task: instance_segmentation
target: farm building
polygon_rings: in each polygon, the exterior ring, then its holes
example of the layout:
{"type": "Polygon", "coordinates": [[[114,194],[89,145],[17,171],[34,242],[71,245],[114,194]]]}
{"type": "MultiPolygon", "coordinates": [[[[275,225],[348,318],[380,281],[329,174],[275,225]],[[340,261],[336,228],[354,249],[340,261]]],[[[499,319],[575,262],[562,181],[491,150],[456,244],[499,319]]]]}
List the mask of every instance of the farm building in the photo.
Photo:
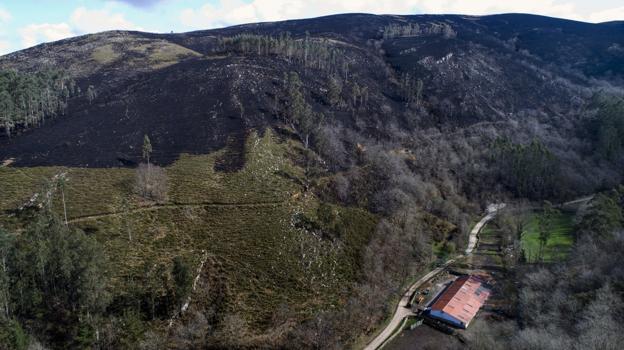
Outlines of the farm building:
{"type": "Polygon", "coordinates": [[[458,278],[454,281],[436,298],[431,306],[426,311],[427,315],[456,327],[465,329],[488,298],[491,292],[480,278],[466,275],[458,278]]]}

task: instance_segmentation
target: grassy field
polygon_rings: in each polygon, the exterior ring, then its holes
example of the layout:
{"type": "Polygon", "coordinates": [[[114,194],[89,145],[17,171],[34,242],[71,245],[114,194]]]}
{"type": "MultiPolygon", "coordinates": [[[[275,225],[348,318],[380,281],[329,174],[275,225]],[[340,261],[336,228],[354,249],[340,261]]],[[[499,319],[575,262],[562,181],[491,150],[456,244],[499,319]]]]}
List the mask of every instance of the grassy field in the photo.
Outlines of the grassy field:
{"type": "MultiPolygon", "coordinates": [[[[252,329],[262,331],[271,327],[271,317],[277,309],[285,305],[298,317],[303,318],[317,310],[336,307],[344,300],[359,272],[359,258],[376,225],[377,218],[365,210],[329,205],[330,220],[320,220],[318,214],[321,203],[312,193],[306,192],[296,179],[303,178],[303,170],[289,161],[289,152],[299,146],[279,139],[268,130],[264,135],[253,134],[247,139],[245,167],[240,171],[231,173],[215,172],[214,163],[225,150],[207,155],[182,155],[178,161],[166,168],[169,185],[167,202],[157,204],[143,200],[134,194],[134,170],[117,168],[105,169],[87,169],[52,167],[24,168],[0,167],[0,182],[4,188],[0,200],[0,218],[5,225],[19,227],[17,219],[10,219],[12,211],[37,193],[42,193],[46,183],[58,172],[67,172],[69,180],[65,192],[70,222],[96,238],[103,246],[109,261],[108,269],[111,279],[109,289],[115,300],[124,300],[145,282],[146,268],[157,265],[170,266],[175,257],[180,256],[196,267],[204,255],[209,257],[204,276],[214,285],[218,284],[223,308],[241,315],[252,329]],[[300,217],[316,224],[317,230],[296,223],[300,217]],[[332,240],[316,234],[319,229],[333,234],[332,240]]],[[[61,213],[60,195],[55,193],[53,203],[54,210],[61,213]]],[[[214,297],[214,291],[198,299],[199,306],[214,297]]]]}
{"type": "MultiPolygon", "coordinates": [[[[166,168],[169,184],[168,199],[167,203],[230,203],[235,204],[267,202],[284,202],[302,190],[284,174],[299,179],[303,174],[302,169],[292,166],[287,159],[287,147],[275,141],[270,132],[263,136],[251,135],[248,141],[245,168],[241,171],[233,173],[215,172],[214,167],[215,160],[224,150],[208,155],[182,155],[178,161],[166,168]]],[[[132,210],[150,204],[135,197],[133,188],[135,175],[134,169],[122,168],[110,168],[106,169],[50,167],[22,168],[0,167],[0,181],[3,191],[0,197],[0,212],[14,209],[25,203],[36,193],[42,193],[54,175],[63,172],[67,173],[68,180],[65,194],[69,219],[73,218],[121,211],[123,199],[128,201],[132,210]]],[[[55,209],[60,210],[60,197],[57,193],[54,198],[55,209]]]]}
{"type": "MultiPolygon", "coordinates": [[[[543,261],[548,262],[558,261],[566,257],[574,242],[574,239],[572,235],[574,223],[573,224],[574,215],[566,212],[562,212],[555,216],[552,222],[552,228],[550,236],[543,250],[543,261]]],[[[527,216],[524,230],[522,236],[522,247],[524,251],[526,261],[530,263],[539,261],[540,248],[538,220],[540,213],[533,213],[527,216]]]]}

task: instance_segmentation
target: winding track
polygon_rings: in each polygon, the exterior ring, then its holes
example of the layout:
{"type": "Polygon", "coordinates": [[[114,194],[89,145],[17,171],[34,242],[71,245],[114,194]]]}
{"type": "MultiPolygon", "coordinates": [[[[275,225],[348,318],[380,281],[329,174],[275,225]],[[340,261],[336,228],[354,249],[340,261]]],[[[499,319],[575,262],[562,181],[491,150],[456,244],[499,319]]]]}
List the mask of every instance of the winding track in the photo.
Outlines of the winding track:
{"type": "Polygon", "coordinates": [[[493,219],[499,210],[506,205],[501,203],[488,206],[487,214],[474,226],[470,233],[468,247],[465,252],[465,255],[460,255],[448,260],[441,266],[432,270],[411,285],[401,298],[393,315],[391,320],[379,335],[366,346],[363,350],[376,350],[381,348],[391,340],[399,332],[395,332],[402,322],[404,318],[415,314],[407,306],[410,300],[411,295],[423,284],[443,271],[451,264],[466,255],[470,255],[476,246],[478,240],[477,236],[486,223],[493,219]]]}
{"type": "Polygon", "coordinates": [[[234,208],[243,207],[269,207],[284,204],[285,201],[269,201],[267,202],[245,203],[226,203],[204,202],[198,203],[158,204],[150,206],[142,207],[130,210],[96,214],[71,218],[67,223],[75,223],[87,221],[128,214],[140,212],[155,211],[163,209],[189,208],[212,207],[234,208]]]}

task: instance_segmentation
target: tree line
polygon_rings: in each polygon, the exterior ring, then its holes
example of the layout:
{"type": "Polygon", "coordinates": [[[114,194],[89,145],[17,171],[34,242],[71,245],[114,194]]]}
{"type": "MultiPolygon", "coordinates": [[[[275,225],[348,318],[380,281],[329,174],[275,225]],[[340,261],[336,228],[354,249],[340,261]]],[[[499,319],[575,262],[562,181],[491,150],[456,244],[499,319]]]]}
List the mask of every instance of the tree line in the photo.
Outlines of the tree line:
{"type": "Polygon", "coordinates": [[[0,259],[2,263],[0,271],[0,303],[2,307],[0,318],[0,344],[10,344],[9,348],[24,349],[27,342],[26,331],[39,335],[42,340],[73,347],[84,347],[95,335],[95,327],[109,300],[106,290],[105,258],[97,241],[78,230],[68,229],[57,216],[47,210],[34,218],[26,230],[19,234],[10,233],[0,227],[0,259]]]}
{"type": "Polygon", "coordinates": [[[79,92],[74,80],[61,70],[42,70],[35,73],[24,73],[10,70],[8,71],[0,71],[0,128],[4,129],[5,135],[10,136],[15,129],[32,127],[43,122],[45,118],[65,113],[69,97],[79,92]]]}
{"type": "Polygon", "coordinates": [[[390,39],[404,37],[409,37],[427,35],[441,35],[447,39],[455,38],[457,35],[456,31],[447,23],[431,23],[420,25],[416,23],[401,24],[393,23],[383,28],[383,39],[390,39]]]}
{"type": "Polygon", "coordinates": [[[422,102],[423,96],[423,92],[424,84],[422,80],[413,76],[408,73],[402,73],[400,81],[400,92],[406,104],[416,103],[419,106],[422,102]]]}
{"type": "Polygon", "coordinates": [[[596,95],[593,99],[589,107],[589,109],[594,111],[593,115],[588,119],[587,128],[594,147],[595,152],[601,157],[610,161],[615,161],[620,160],[624,154],[624,99],[620,97],[603,95],[596,95]]]}
{"type": "Polygon", "coordinates": [[[233,52],[246,55],[253,54],[261,56],[277,55],[285,58],[290,62],[298,63],[308,68],[318,69],[332,74],[343,75],[348,75],[349,67],[349,62],[346,57],[344,51],[333,46],[327,38],[313,38],[306,32],[305,37],[301,38],[292,37],[290,33],[286,32],[276,37],[268,35],[262,35],[247,33],[239,34],[229,37],[219,37],[217,51],[226,53],[233,52]]]}

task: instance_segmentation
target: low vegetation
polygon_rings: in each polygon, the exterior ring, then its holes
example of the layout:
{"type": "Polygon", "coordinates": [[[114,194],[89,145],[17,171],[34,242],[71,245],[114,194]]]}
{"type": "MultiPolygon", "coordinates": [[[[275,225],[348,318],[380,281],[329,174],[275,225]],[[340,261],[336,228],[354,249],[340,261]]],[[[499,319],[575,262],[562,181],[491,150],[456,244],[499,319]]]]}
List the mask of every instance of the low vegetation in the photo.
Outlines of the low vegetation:
{"type": "MultiPolygon", "coordinates": [[[[187,156],[166,170],[170,179],[169,198],[154,206],[134,196],[132,170],[119,169],[35,168],[31,169],[1,168],[3,180],[16,186],[3,206],[18,216],[8,221],[8,227],[29,232],[36,226],[20,222],[18,218],[39,217],[39,205],[61,214],[61,194],[45,185],[48,176],[64,171],[68,178],[65,191],[71,231],[97,245],[105,260],[98,261],[99,271],[90,271],[108,297],[98,296],[99,310],[88,310],[91,322],[80,321],[78,313],[67,314],[74,318],[46,325],[38,312],[11,312],[7,322],[7,337],[17,337],[23,324],[39,340],[56,347],[95,343],[95,331],[101,337],[98,345],[106,347],[133,347],[147,339],[142,333],[148,329],[158,329],[179,313],[182,301],[191,294],[193,299],[188,315],[201,315],[215,332],[204,334],[213,342],[231,346],[266,342],[260,334],[276,332],[292,322],[302,321],[319,310],[341,305],[359,276],[360,256],[374,229],[376,218],[363,210],[332,205],[321,205],[316,198],[291,180],[302,171],[283,156],[290,150],[268,131],[263,137],[253,136],[248,139],[247,163],[244,169],[227,177],[213,170],[218,154],[204,156],[187,156]],[[237,315],[237,325],[246,329],[249,338],[228,337],[224,335],[233,320],[227,315],[237,315]],[[29,199],[40,188],[41,198],[50,198],[49,202],[36,200],[34,205],[16,212],[17,204],[29,199]],[[203,270],[199,271],[201,288],[193,293],[189,284],[204,258],[203,270]],[[275,320],[276,310],[282,310],[282,318],[275,320]],[[134,326],[130,328],[120,326],[131,322],[134,326]],[[56,335],[66,331],[66,338],[56,335]],[[74,330],[61,329],[61,324],[74,330]]],[[[159,332],[158,338],[176,345],[173,335],[159,332]]],[[[53,219],[55,230],[68,230],[57,219],[53,219]]],[[[47,225],[38,231],[43,235],[50,234],[51,226],[47,225]]],[[[182,315],[178,327],[194,320],[182,315]]],[[[44,290],[40,294],[46,301],[51,291],[44,290]]],[[[96,258],[101,256],[83,252],[84,257],[96,258]]],[[[7,233],[5,237],[30,237],[7,233]]],[[[15,249],[25,255],[26,248],[15,249]]],[[[86,290],[90,299],[97,296],[86,290]]]]}
{"type": "Polygon", "coordinates": [[[119,52],[115,51],[113,44],[108,44],[95,48],[91,54],[91,58],[100,64],[106,65],[114,62],[122,56],[119,52]]]}

